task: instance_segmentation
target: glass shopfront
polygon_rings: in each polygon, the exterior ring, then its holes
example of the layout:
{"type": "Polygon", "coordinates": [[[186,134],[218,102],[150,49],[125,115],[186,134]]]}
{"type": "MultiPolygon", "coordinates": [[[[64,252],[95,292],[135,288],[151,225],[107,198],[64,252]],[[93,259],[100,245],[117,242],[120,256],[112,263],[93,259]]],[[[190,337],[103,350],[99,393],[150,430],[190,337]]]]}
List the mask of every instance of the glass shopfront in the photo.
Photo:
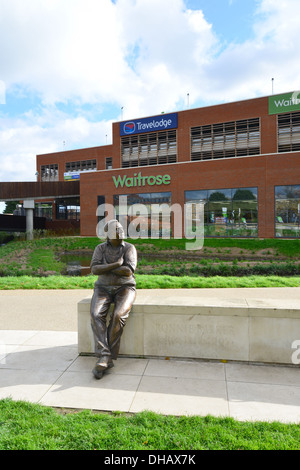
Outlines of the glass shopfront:
{"type": "Polygon", "coordinates": [[[79,221],[80,219],[80,198],[76,197],[72,197],[68,198],[56,199],[56,219],[59,220],[74,220],[79,221]]]}
{"type": "Polygon", "coordinates": [[[135,238],[135,235],[141,237],[169,238],[171,235],[171,228],[170,217],[164,217],[162,213],[158,216],[154,214],[154,208],[158,205],[167,207],[171,207],[171,192],[160,192],[156,193],[141,193],[125,195],[114,195],[113,202],[114,206],[115,216],[121,222],[123,226],[126,225],[128,229],[128,236],[135,238]],[[127,220],[123,220],[125,216],[127,220]]]}
{"type": "Polygon", "coordinates": [[[299,185],[281,186],[275,186],[275,233],[276,237],[296,238],[300,238],[300,183],[299,185]]]}
{"type": "Polygon", "coordinates": [[[195,203],[204,202],[204,237],[258,237],[258,211],[257,188],[249,188],[218,189],[212,190],[205,190],[185,191],[185,203],[195,203]]]}

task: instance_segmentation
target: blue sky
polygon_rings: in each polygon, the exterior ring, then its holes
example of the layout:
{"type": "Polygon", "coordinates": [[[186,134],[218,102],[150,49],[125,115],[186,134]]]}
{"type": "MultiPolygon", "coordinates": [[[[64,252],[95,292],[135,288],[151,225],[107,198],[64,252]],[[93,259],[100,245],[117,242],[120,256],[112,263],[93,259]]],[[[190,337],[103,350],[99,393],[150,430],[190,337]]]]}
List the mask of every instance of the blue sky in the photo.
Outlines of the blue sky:
{"type": "Polygon", "coordinates": [[[195,10],[200,9],[202,10],[207,21],[212,24],[213,29],[220,40],[224,43],[224,47],[231,42],[238,42],[240,43],[252,37],[253,35],[253,22],[258,3],[254,0],[209,0],[189,0],[185,2],[188,8],[195,10]]]}
{"type": "Polygon", "coordinates": [[[262,96],[271,94],[273,77],[275,94],[299,89],[298,39],[300,8],[300,0],[52,0],[0,0],[0,181],[35,181],[35,155],[57,151],[111,144],[112,122],[167,112],[179,111],[183,109],[262,96]]]}

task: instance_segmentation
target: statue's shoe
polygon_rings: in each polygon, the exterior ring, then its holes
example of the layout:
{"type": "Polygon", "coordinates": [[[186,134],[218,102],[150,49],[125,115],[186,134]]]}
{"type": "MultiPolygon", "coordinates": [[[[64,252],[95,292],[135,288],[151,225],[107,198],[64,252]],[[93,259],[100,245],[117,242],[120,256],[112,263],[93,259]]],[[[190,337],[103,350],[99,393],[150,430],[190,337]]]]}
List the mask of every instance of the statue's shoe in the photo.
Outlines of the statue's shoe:
{"type": "Polygon", "coordinates": [[[101,379],[105,371],[106,370],[111,368],[114,367],[114,364],[111,358],[112,357],[105,356],[100,358],[99,358],[93,370],[93,373],[96,379],[101,379]]]}
{"type": "Polygon", "coordinates": [[[101,379],[104,373],[104,370],[100,371],[102,370],[99,370],[95,367],[92,372],[93,372],[94,377],[98,380],[101,379]]]}

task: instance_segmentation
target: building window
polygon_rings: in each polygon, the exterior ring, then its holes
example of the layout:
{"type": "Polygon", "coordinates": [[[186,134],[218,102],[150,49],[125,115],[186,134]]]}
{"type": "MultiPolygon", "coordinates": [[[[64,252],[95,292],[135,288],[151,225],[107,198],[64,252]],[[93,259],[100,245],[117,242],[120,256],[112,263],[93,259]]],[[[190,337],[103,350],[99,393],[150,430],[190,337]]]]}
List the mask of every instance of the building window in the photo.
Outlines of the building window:
{"type": "Polygon", "coordinates": [[[165,204],[171,207],[171,192],[161,192],[159,193],[143,193],[124,195],[114,195],[113,202],[114,206],[115,216],[123,225],[127,226],[127,233],[130,238],[133,234],[133,233],[138,235],[134,238],[140,237],[149,238],[149,237],[158,238],[170,238],[171,234],[171,221],[169,216],[163,217],[162,214],[153,216],[153,205],[160,205],[165,204]],[[132,215],[130,215],[130,208],[135,205],[137,209],[139,205],[143,205],[144,213],[138,213],[136,215],[134,210],[132,215]],[[120,211],[120,204],[124,205],[122,211],[120,211]],[[127,220],[124,220],[124,212],[126,212],[125,219],[127,220]],[[130,232],[130,226],[132,231],[134,232],[130,232]]]}
{"type": "Polygon", "coordinates": [[[52,203],[47,203],[39,202],[35,204],[35,209],[34,213],[35,217],[44,217],[49,220],[52,220],[53,216],[53,208],[52,203]]]}
{"type": "Polygon", "coordinates": [[[233,189],[225,189],[185,191],[185,203],[195,203],[204,202],[204,233],[206,237],[258,237],[258,211],[257,188],[237,188],[233,189]]]}
{"type": "Polygon", "coordinates": [[[92,160],[87,160],[71,162],[66,162],[65,167],[65,171],[66,173],[73,172],[87,171],[96,170],[97,168],[97,163],[96,159],[90,159],[92,160]]]}
{"type": "Polygon", "coordinates": [[[105,195],[98,195],[97,198],[97,223],[101,222],[105,217],[105,210],[104,212],[105,204],[105,195]],[[102,206],[101,211],[99,208],[98,210],[99,206],[102,206]]]}
{"type": "Polygon", "coordinates": [[[278,152],[283,152],[300,151],[300,112],[295,112],[293,113],[284,114],[282,115],[278,115],[278,152]]]}
{"type": "Polygon", "coordinates": [[[58,164],[51,164],[49,165],[42,165],[41,168],[41,180],[44,181],[58,181],[59,176],[58,175],[58,164]]]}
{"type": "Polygon", "coordinates": [[[105,161],[105,169],[112,169],[113,167],[112,162],[112,158],[110,157],[108,158],[106,158],[105,161]]]}
{"type": "Polygon", "coordinates": [[[253,119],[249,119],[224,123],[207,125],[191,128],[191,161],[223,158],[243,156],[256,155],[260,154],[260,121],[258,117],[253,119]]]}
{"type": "Polygon", "coordinates": [[[162,164],[173,163],[177,161],[177,135],[176,130],[171,130],[167,131],[144,134],[121,137],[121,154],[122,168],[152,165],[158,165],[162,164]]]}
{"type": "Polygon", "coordinates": [[[276,237],[281,237],[300,238],[300,183],[299,185],[285,186],[275,186],[275,233],[276,237]]]}
{"type": "Polygon", "coordinates": [[[56,219],[59,220],[74,220],[79,221],[80,219],[80,198],[76,197],[74,197],[70,198],[60,199],[56,200],[56,219]]]}

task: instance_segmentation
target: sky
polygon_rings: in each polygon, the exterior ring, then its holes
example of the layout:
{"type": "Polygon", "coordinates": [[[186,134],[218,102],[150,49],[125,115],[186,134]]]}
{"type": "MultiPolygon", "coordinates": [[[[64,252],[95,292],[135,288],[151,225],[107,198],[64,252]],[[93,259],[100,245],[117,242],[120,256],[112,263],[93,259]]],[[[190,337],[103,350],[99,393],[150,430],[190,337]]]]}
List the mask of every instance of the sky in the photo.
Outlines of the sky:
{"type": "Polygon", "coordinates": [[[36,155],[72,149],[112,144],[112,122],[228,102],[287,92],[300,89],[300,67],[298,57],[300,0],[0,0],[0,181],[36,181],[36,155]]]}

